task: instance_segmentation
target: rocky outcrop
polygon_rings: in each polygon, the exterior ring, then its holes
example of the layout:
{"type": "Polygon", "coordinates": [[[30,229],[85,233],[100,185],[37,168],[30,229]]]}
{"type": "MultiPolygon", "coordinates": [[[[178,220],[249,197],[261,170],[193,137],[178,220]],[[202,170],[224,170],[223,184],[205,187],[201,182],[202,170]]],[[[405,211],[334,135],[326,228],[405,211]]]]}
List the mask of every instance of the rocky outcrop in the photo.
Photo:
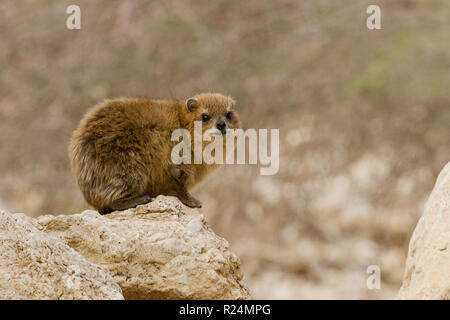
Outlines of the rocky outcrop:
{"type": "Polygon", "coordinates": [[[38,230],[32,223],[31,219],[22,214],[12,214],[0,211],[0,299],[123,299],[121,288],[107,272],[98,266],[88,261],[74,250],[56,238],[38,230]]]}
{"type": "Polygon", "coordinates": [[[433,191],[427,202],[423,215],[419,221],[413,234],[410,243],[403,283],[398,295],[398,299],[450,299],[450,162],[442,171],[439,176],[433,191]]]}
{"type": "MultiPolygon", "coordinates": [[[[126,299],[250,299],[249,291],[242,283],[239,259],[228,250],[229,245],[225,239],[219,237],[207,226],[204,216],[197,211],[186,207],[174,197],[160,196],[148,204],[132,209],[103,216],[92,210],[88,210],[80,214],[55,216],[41,216],[36,219],[27,218],[22,215],[12,215],[18,221],[28,220],[27,224],[33,224],[33,232],[24,232],[30,241],[35,238],[40,247],[35,250],[39,253],[45,251],[40,239],[36,239],[35,233],[48,237],[48,243],[54,243],[70,250],[75,256],[109,276],[119,285],[126,299]]],[[[15,237],[8,233],[5,239],[12,242],[21,240],[25,234],[15,237]]],[[[16,288],[9,288],[2,297],[7,297],[20,288],[20,282],[16,288]]],[[[42,298],[46,297],[37,292],[32,298],[42,298]]],[[[47,272],[54,272],[50,265],[47,272]]],[[[39,273],[41,269],[37,266],[35,270],[39,273]]],[[[35,263],[32,257],[28,263],[35,263]]],[[[4,289],[0,286],[0,295],[4,289]]],[[[52,296],[48,298],[59,298],[59,296],[52,296]]],[[[63,277],[55,274],[58,279],[63,277]]],[[[98,298],[113,298],[108,296],[98,298]]],[[[46,255],[52,257],[51,252],[46,255]]],[[[73,264],[68,262],[67,267],[73,264]]],[[[48,288],[53,288],[49,283],[48,288]]],[[[32,250],[28,248],[24,252],[32,250]]]]}

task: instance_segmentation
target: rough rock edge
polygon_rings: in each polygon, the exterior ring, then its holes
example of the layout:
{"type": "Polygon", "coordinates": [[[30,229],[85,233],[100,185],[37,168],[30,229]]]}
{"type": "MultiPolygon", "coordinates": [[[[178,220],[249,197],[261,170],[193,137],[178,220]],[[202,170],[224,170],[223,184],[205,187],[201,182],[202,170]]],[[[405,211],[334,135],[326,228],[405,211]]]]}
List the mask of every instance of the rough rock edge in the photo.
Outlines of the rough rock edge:
{"type": "Polygon", "coordinates": [[[96,211],[88,210],[80,214],[53,216],[40,216],[33,222],[37,228],[58,238],[79,252],[88,260],[99,265],[110,273],[120,286],[126,299],[250,299],[249,289],[242,283],[239,258],[228,250],[229,245],[226,240],[216,235],[208,226],[203,215],[186,207],[175,197],[159,196],[150,203],[136,208],[101,216],[96,211]]]}
{"type": "Polygon", "coordinates": [[[416,227],[410,241],[403,283],[398,295],[396,299],[450,299],[450,163],[448,163],[441,172],[437,180],[434,188],[426,204],[425,210],[416,227]]]}
{"type": "Polygon", "coordinates": [[[38,230],[33,224],[31,218],[19,213],[13,214],[1,210],[0,219],[0,299],[124,299],[121,289],[109,274],[98,266],[88,261],[77,252],[54,237],[38,230]]]}

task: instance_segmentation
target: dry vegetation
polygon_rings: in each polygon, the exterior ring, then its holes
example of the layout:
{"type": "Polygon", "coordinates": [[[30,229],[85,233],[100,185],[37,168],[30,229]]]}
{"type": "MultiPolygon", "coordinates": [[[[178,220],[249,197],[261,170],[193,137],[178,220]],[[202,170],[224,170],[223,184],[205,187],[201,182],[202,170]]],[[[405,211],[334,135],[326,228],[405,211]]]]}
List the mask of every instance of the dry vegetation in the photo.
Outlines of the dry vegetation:
{"type": "Polygon", "coordinates": [[[280,128],[280,172],[274,176],[259,176],[257,168],[250,166],[230,166],[221,170],[194,194],[204,201],[204,211],[215,231],[229,240],[234,251],[241,257],[247,281],[255,298],[392,298],[399,287],[409,238],[438,172],[450,158],[450,96],[448,92],[450,81],[450,2],[445,0],[413,0],[381,1],[383,30],[370,31],[365,28],[367,1],[299,1],[293,0],[265,1],[86,1],[25,1],[1,0],[0,6],[0,207],[36,215],[80,212],[87,207],[70,172],[66,151],[70,135],[80,118],[91,105],[104,98],[121,96],[186,97],[201,91],[220,91],[235,96],[246,127],[280,128]],[[65,8],[74,2],[82,7],[82,30],[70,31],[65,28],[65,8]],[[382,290],[369,291],[366,287],[366,267],[372,264],[380,265],[382,273],[382,290]]]}

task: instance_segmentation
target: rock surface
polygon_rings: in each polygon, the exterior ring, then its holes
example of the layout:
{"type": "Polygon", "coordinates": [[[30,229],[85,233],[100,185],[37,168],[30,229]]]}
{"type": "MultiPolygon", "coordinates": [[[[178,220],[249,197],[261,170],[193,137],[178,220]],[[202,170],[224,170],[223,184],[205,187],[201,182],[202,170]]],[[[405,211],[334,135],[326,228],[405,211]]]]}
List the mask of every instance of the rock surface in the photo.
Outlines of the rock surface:
{"type": "Polygon", "coordinates": [[[148,204],[135,208],[102,216],[95,211],[89,210],[80,214],[53,216],[40,216],[34,222],[37,228],[46,233],[58,238],[78,252],[91,262],[96,264],[109,273],[120,286],[126,299],[250,299],[249,291],[241,282],[242,277],[239,260],[234,254],[228,251],[229,245],[225,239],[219,237],[207,226],[204,216],[186,207],[174,197],[160,196],[148,204]]]}
{"type": "Polygon", "coordinates": [[[2,211],[0,215],[0,299],[123,299],[121,289],[109,274],[98,266],[88,261],[74,250],[56,238],[38,230],[33,224],[32,219],[22,214],[13,214],[2,211]]]}
{"type": "Polygon", "coordinates": [[[410,242],[403,283],[398,295],[397,299],[450,299],[450,162],[442,171],[438,178],[433,191],[426,205],[424,213],[417,225],[410,242]]]}

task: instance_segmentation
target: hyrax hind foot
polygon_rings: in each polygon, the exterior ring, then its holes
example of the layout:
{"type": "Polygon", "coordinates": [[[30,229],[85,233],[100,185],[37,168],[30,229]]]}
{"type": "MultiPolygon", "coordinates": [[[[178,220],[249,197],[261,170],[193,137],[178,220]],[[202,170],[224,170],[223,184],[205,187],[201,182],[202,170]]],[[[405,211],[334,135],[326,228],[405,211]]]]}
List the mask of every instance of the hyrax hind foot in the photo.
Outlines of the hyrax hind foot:
{"type": "Polygon", "coordinates": [[[134,208],[139,205],[145,204],[151,202],[152,200],[151,196],[147,195],[143,195],[143,196],[132,197],[123,199],[116,200],[116,201],[112,203],[110,207],[99,210],[99,213],[103,215],[115,211],[120,211],[125,210],[130,208],[134,208]]]}

